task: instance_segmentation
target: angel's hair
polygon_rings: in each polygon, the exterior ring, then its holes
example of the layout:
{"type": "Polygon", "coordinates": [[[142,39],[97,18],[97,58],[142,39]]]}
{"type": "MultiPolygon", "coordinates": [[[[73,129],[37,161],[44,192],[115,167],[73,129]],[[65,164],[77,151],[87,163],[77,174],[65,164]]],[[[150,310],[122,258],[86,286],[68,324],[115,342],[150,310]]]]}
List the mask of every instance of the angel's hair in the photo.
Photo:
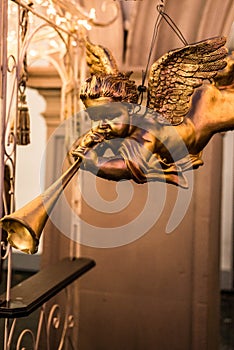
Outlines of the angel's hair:
{"type": "Polygon", "coordinates": [[[80,97],[84,103],[88,99],[97,99],[103,97],[107,97],[113,99],[113,101],[127,102],[132,103],[137,103],[138,97],[138,93],[137,86],[134,81],[129,79],[131,72],[127,73],[122,73],[106,75],[103,74],[93,75],[86,80],[81,89],[80,97]]]}

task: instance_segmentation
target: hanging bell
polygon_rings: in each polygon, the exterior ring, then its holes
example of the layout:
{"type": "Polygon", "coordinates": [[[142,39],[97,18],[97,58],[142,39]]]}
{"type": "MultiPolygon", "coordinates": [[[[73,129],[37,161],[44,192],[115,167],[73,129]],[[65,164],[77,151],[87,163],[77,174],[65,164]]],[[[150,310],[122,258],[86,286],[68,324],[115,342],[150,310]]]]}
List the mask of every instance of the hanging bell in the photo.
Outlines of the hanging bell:
{"type": "Polygon", "coordinates": [[[20,94],[19,99],[18,106],[17,125],[16,136],[18,146],[19,145],[26,145],[30,143],[30,119],[29,112],[26,100],[26,96],[23,92],[23,94],[20,94]]]}

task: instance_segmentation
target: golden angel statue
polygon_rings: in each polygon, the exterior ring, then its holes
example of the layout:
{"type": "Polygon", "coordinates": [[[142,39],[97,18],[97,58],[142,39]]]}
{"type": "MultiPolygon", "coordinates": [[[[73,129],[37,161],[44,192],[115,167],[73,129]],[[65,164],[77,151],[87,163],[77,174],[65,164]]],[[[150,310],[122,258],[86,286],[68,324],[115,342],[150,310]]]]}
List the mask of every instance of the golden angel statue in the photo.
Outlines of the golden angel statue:
{"type": "Polygon", "coordinates": [[[82,168],[103,178],[116,181],[127,179],[131,179],[138,183],[144,183],[148,181],[162,181],[186,188],[188,187],[184,172],[191,169],[195,169],[202,165],[201,152],[215,133],[234,129],[234,98],[231,90],[225,91],[225,95],[216,87],[213,80],[217,73],[225,68],[227,52],[225,47],[226,39],[222,37],[216,37],[179,48],[169,52],[152,64],[149,74],[148,83],[146,109],[138,105],[139,93],[139,88],[130,78],[131,72],[121,73],[118,68],[114,58],[110,51],[99,45],[94,45],[87,41],[87,62],[90,68],[91,75],[85,82],[82,87],[80,96],[92,121],[92,128],[75,142],[72,147],[71,153],[74,159],[82,158],[82,168]],[[113,153],[110,157],[104,154],[109,147],[113,153]]]}
{"type": "MultiPolygon", "coordinates": [[[[221,37],[216,37],[177,49],[166,54],[152,65],[149,75],[146,107],[141,106],[138,102],[140,92],[135,82],[130,79],[130,73],[119,73],[115,60],[108,50],[100,46],[87,42],[87,61],[90,66],[91,75],[83,84],[80,96],[92,121],[92,128],[86,133],[75,141],[70,152],[74,161],[70,168],[43,193],[22,208],[0,220],[0,225],[8,234],[8,242],[14,247],[26,253],[32,254],[36,252],[41,234],[49,216],[64,188],[81,167],[105,179],[117,181],[130,179],[140,184],[150,181],[162,181],[186,188],[188,184],[184,173],[189,170],[197,168],[204,163],[201,158],[202,151],[214,134],[234,129],[234,74],[233,64],[227,66],[229,71],[225,71],[227,51],[225,47],[225,39],[221,37]],[[212,81],[219,70],[221,72],[216,82],[218,89],[212,81]]],[[[140,90],[145,89],[141,85],[140,90]]]]}

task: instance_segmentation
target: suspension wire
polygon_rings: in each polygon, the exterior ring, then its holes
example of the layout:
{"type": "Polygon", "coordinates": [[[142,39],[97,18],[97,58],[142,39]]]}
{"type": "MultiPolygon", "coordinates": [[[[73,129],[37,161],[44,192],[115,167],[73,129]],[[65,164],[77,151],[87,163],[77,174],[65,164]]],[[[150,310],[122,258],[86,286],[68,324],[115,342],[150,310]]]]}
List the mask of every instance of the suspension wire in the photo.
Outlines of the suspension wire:
{"type": "Polygon", "coordinates": [[[168,24],[175,33],[177,36],[185,46],[189,44],[178,27],[169,15],[165,12],[164,11],[162,6],[158,5],[157,8],[158,11],[163,18],[168,24]]]}
{"type": "MultiPolygon", "coordinates": [[[[143,99],[143,93],[146,91],[145,82],[147,75],[150,61],[154,45],[158,34],[159,26],[162,20],[161,13],[159,12],[155,22],[153,34],[151,42],[149,54],[147,62],[146,69],[142,71],[142,83],[139,87],[138,85],[138,91],[140,92],[139,96],[140,102],[139,100],[138,104],[141,104],[143,99]]],[[[165,5],[161,4],[160,7],[162,7],[165,5]]]]}
{"type": "Polygon", "coordinates": [[[155,44],[159,29],[159,27],[162,21],[162,19],[164,19],[177,36],[183,44],[185,46],[189,44],[178,27],[172,19],[164,10],[164,0],[161,0],[160,4],[156,6],[157,12],[158,10],[158,15],[155,22],[153,34],[151,42],[149,54],[147,62],[146,69],[142,71],[142,84],[138,86],[139,96],[139,100],[138,104],[141,104],[143,99],[143,95],[146,90],[145,82],[148,72],[150,61],[151,58],[154,45],[155,44]]]}

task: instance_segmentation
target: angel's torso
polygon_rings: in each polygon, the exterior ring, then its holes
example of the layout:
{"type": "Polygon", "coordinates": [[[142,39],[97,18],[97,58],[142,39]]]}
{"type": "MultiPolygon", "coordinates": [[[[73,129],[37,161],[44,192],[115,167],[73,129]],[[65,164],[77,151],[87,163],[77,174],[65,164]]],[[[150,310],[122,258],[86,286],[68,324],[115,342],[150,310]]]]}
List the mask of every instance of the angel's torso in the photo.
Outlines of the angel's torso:
{"type": "Polygon", "coordinates": [[[153,118],[151,119],[147,118],[146,123],[142,122],[139,126],[135,128],[130,136],[131,138],[140,143],[149,151],[149,155],[153,153],[159,158],[164,159],[168,163],[174,162],[185,157],[189,153],[193,153],[193,151],[195,140],[195,132],[193,124],[190,119],[186,118],[184,120],[180,125],[174,126],[167,125],[163,125],[159,123],[153,118]]]}

